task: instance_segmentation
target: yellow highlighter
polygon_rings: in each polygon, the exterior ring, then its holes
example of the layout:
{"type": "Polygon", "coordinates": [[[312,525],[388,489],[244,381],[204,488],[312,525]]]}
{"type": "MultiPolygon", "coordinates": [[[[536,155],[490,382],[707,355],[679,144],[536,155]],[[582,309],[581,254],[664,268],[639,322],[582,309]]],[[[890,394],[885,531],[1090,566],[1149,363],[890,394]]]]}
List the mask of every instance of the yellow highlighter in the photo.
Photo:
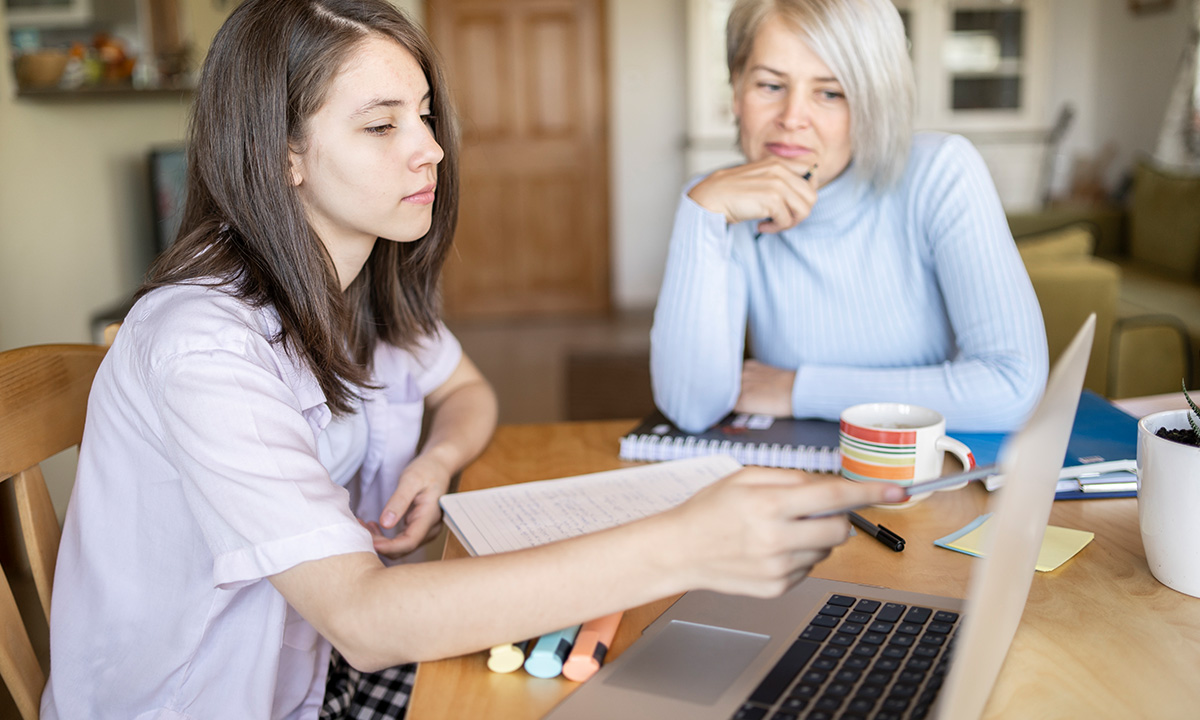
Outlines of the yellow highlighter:
{"type": "Polygon", "coordinates": [[[489,670],[498,673],[511,673],[524,665],[526,651],[531,641],[527,640],[519,643],[511,643],[499,645],[491,648],[487,664],[489,670]]]}
{"type": "Polygon", "coordinates": [[[562,673],[567,679],[581,683],[596,673],[602,665],[624,612],[617,612],[583,624],[577,637],[573,649],[563,665],[562,673]]]}

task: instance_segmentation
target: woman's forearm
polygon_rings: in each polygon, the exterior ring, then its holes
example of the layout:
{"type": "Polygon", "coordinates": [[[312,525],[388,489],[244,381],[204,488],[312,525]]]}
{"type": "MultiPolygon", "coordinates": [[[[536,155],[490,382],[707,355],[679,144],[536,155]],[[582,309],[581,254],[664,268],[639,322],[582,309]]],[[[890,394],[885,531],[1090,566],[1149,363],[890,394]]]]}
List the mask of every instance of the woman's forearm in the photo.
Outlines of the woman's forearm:
{"type": "Polygon", "coordinates": [[[669,250],[666,269],[651,332],[651,376],[656,404],[677,425],[687,431],[700,431],[712,425],[731,410],[738,398],[745,329],[746,301],[744,283],[734,265],[723,217],[703,210],[685,197],[681,202],[669,250]]]}
{"type": "Polygon", "coordinates": [[[459,472],[483,451],[496,427],[498,411],[497,399],[491,386],[468,358],[464,356],[460,364],[442,392],[436,392],[430,396],[431,419],[428,436],[420,454],[435,456],[451,474],[459,472]]]}

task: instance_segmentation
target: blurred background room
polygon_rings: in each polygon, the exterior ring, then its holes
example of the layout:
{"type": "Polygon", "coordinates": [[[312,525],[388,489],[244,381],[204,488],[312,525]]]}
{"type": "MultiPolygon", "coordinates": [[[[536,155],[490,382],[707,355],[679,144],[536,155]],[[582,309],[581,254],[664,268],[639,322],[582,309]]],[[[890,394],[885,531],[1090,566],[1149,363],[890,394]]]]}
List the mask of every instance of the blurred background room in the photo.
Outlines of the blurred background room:
{"type": "MultiPolygon", "coordinates": [[[[449,66],[464,135],[462,217],[444,283],[448,322],[500,394],[503,423],[641,415],[649,406],[647,337],[678,193],[690,175],[736,160],[721,36],[731,0],[395,0],[426,26],[449,66]]],[[[909,34],[919,91],[918,126],[961,133],[974,140],[989,164],[1047,315],[1051,346],[1094,309],[1104,322],[1088,386],[1110,396],[1177,389],[1180,375],[1189,376],[1200,323],[1200,291],[1195,284],[1200,250],[1200,181],[1188,169],[1193,131],[1195,10],[1191,0],[896,0],[909,34]]],[[[117,319],[154,255],[171,239],[191,85],[212,36],[237,0],[1,0],[2,53],[12,61],[0,75],[0,350],[37,343],[97,341],[106,322],[117,319]]],[[[69,469],[52,482],[60,513],[69,489],[69,469]]]]}

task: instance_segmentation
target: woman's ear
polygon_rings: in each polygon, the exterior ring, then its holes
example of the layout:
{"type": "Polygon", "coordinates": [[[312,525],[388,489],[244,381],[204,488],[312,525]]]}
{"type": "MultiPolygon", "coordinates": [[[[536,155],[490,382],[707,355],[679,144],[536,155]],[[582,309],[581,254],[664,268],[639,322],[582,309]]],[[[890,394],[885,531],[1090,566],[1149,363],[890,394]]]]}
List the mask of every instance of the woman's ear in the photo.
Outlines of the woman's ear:
{"type": "Polygon", "coordinates": [[[295,188],[301,186],[303,181],[303,174],[302,170],[303,166],[302,156],[294,151],[289,149],[289,166],[292,184],[295,188]]]}
{"type": "Polygon", "coordinates": [[[742,109],[742,81],[741,73],[731,76],[730,83],[732,98],[732,102],[731,109],[735,119],[740,121],[742,109]]]}

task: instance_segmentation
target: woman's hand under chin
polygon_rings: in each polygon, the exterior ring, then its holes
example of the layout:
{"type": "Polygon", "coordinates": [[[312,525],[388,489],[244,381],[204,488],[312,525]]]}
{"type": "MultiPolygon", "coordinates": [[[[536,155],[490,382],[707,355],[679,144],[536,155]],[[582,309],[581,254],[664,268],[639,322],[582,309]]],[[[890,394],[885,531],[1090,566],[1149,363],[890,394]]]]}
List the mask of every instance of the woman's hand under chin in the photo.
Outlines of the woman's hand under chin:
{"type": "Polygon", "coordinates": [[[799,172],[778,158],[770,157],[762,160],[714,172],[691,189],[688,194],[691,199],[709,211],[723,214],[730,225],[759,218],[758,231],[765,233],[774,233],[794,227],[808,217],[817,199],[817,181],[815,164],[805,172],[799,172]]]}

